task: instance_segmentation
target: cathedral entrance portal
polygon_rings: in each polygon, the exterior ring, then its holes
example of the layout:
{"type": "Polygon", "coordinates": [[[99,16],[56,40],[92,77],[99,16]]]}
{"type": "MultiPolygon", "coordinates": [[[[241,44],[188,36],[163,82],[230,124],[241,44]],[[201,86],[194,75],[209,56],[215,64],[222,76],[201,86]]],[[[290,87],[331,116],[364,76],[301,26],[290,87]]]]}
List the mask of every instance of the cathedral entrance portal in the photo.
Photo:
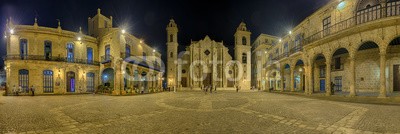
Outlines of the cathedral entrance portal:
{"type": "Polygon", "coordinates": [[[211,86],[212,84],[212,79],[211,75],[212,77],[211,73],[208,73],[203,81],[203,85],[206,86],[211,86]]]}

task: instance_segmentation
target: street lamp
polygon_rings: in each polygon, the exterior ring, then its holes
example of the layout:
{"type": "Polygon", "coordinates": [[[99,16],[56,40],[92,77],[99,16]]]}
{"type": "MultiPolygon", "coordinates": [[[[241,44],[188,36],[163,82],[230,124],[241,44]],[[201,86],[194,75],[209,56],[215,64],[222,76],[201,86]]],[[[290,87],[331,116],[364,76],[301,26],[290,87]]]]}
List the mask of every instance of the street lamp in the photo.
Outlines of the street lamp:
{"type": "Polygon", "coordinates": [[[10,34],[14,34],[14,29],[10,29],[10,34]]]}
{"type": "Polygon", "coordinates": [[[125,31],[127,30],[123,29],[120,31],[124,34],[127,32],[125,31]]]}

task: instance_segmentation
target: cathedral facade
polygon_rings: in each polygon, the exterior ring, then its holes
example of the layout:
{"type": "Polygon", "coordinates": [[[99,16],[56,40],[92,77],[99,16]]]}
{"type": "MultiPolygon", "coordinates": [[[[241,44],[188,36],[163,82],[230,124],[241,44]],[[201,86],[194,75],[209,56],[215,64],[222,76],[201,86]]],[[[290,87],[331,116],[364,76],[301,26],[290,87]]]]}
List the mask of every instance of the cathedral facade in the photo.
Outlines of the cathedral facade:
{"type": "Polygon", "coordinates": [[[236,87],[245,90],[250,89],[251,77],[250,78],[251,70],[251,56],[250,49],[251,51],[250,38],[251,32],[246,29],[246,24],[242,22],[236,30],[235,39],[235,53],[233,58],[229,53],[229,49],[224,44],[224,42],[218,42],[207,36],[203,39],[199,41],[191,41],[190,45],[186,47],[185,51],[178,53],[178,27],[174,20],[171,20],[167,27],[167,44],[168,48],[167,69],[167,77],[168,87],[171,88],[181,90],[198,90],[204,87],[226,89],[234,90],[236,87]]]}

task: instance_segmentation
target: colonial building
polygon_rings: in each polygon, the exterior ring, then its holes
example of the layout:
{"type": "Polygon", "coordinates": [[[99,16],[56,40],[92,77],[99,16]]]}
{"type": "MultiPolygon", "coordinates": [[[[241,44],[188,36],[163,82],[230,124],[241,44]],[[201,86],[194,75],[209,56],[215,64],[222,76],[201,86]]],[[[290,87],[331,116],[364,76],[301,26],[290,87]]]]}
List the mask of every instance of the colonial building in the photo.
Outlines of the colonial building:
{"type": "Polygon", "coordinates": [[[267,62],[268,58],[267,54],[269,49],[277,44],[279,40],[279,37],[269,35],[265,34],[260,34],[253,43],[252,46],[252,76],[252,87],[257,88],[255,89],[265,90],[270,88],[266,86],[267,81],[266,80],[267,76],[262,74],[266,74],[267,71],[265,67],[266,67],[267,62]]]}
{"type": "Polygon", "coordinates": [[[400,61],[400,0],[333,0],[310,16],[290,31],[286,36],[282,37],[278,44],[268,49],[267,54],[267,63],[266,70],[268,71],[263,74],[266,78],[268,87],[278,90],[293,91],[303,91],[308,94],[316,92],[323,92],[327,95],[331,95],[331,89],[347,93],[351,96],[354,96],[361,92],[372,92],[379,93],[381,97],[385,97],[389,94],[395,91],[400,91],[400,77],[399,73],[400,61]]]}
{"type": "Polygon", "coordinates": [[[33,25],[21,25],[15,24],[11,19],[7,21],[7,29],[5,37],[7,44],[7,53],[5,60],[7,79],[8,93],[11,94],[13,87],[23,86],[23,92],[27,92],[29,87],[34,86],[37,94],[64,94],[91,93],[99,90],[117,95],[139,92],[153,92],[161,90],[161,83],[162,71],[160,70],[161,60],[160,61],[161,54],[157,52],[139,39],[120,28],[114,28],[112,17],[107,17],[101,14],[100,9],[98,9],[97,14],[92,18],[88,18],[88,35],[84,34],[81,29],[77,32],[63,30],[59,22],[57,28],[52,28],[39,26],[36,19],[33,25]]]}
{"type": "Polygon", "coordinates": [[[168,86],[171,88],[177,88],[178,90],[193,89],[199,89],[202,87],[210,87],[228,89],[232,89],[237,86],[244,90],[250,89],[251,75],[251,53],[250,36],[251,32],[247,30],[246,24],[242,22],[237,29],[235,35],[235,59],[240,61],[235,62],[228,52],[228,48],[224,46],[224,42],[218,42],[213,40],[207,35],[203,40],[197,41],[192,41],[190,45],[186,47],[186,51],[178,53],[178,27],[174,20],[170,20],[170,22],[167,26],[167,50],[168,54],[167,63],[167,72],[168,86]]]}

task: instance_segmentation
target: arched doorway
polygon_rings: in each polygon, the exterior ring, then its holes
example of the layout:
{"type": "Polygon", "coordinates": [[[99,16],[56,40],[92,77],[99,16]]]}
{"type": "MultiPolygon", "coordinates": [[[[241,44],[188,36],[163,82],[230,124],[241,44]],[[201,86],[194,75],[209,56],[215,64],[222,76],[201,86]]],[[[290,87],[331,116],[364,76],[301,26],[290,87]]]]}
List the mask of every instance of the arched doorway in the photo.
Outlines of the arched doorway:
{"type": "Polygon", "coordinates": [[[75,77],[75,73],[71,71],[66,73],[68,74],[66,75],[67,77],[66,83],[67,87],[67,92],[75,92],[75,82],[76,84],[75,77]]]}
{"type": "Polygon", "coordinates": [[[387,49],[387,54],[391,60],[389,62],[389,72],[394,75],[392,77],[393,82],[389,85],[392,87],[392,91],[400,91],[400,58],[397,56],[400,52],[400,37],[398,37],[394,39],[389,43],[389,47],[387,49]]]}
{"type": "Polygon", "coordinates": [[[103,86],[108,87],[113,87],[114,85],[114,69],[110,68],[105,68],[107,69],[104,69],[101,76],[102,80],[102,82],[103,86]]]}
{"type": "Polygon", "coordinates": [[[298,91],[304,91],[305,87],[305,81],[304,66],[304,62],[302,60],[298,60],[295,65],[294,76],[294,89],[298,91]]]}
{"type": "Polygon", "coordinates": [[[350,90],[350,85],[346,83],[342,83],[345,81],[349,81],[351,79],[347,79],[345,78],[350,78],[345,76],[347,75],[351,75],[351,73],[345,73],[351,71],[349,68],[344,66],[346,65],[347,67],[348,63],[347,65],[349,58],[349,51],[345,48],[341,48],[336,50],[332,57],[331,80],[329,83],[332,83],[333,81],[334,87],[333,87],[330,88],[333,88],[334,92],[340,92],[344,91],[345,92],[349,92],[350,90]]]}
{"type": "Polygon", "coordinates": [[[326,59],[324,55],[323,54],[319,54],[315,57],[314,62],[314,71],[310,74],[314,74],[313,75],[312,77],[314,81],[313,83],[315,84],[311,85],[312,86],[314,87],[312,88],[320,92],[325,92],[326,90],[326,71],[327,73],[326,59]]]}
{"type": "Polygon", "coordinates": [[[375,92],[375,91],[379,92],[380,80],[380,62],[379,47],[375,42],[369,41],[368,41],[359,46],[357,53],[356,51],[355,60],[355,88],[359,91],[371,92],[375,92]]]}
{"type": "Polygon", "coordinates": [[[285,64],[284,69],[283,67],[283,72],[281,73],[282,75],[281,81],[282,83],[282,88],[283,92],[285,90],[290,90],[291,87],[290,86],[291,81],[290,77],[290,73],[291,69],[290,71],[291,68],[289,64],[285,64]]]}

